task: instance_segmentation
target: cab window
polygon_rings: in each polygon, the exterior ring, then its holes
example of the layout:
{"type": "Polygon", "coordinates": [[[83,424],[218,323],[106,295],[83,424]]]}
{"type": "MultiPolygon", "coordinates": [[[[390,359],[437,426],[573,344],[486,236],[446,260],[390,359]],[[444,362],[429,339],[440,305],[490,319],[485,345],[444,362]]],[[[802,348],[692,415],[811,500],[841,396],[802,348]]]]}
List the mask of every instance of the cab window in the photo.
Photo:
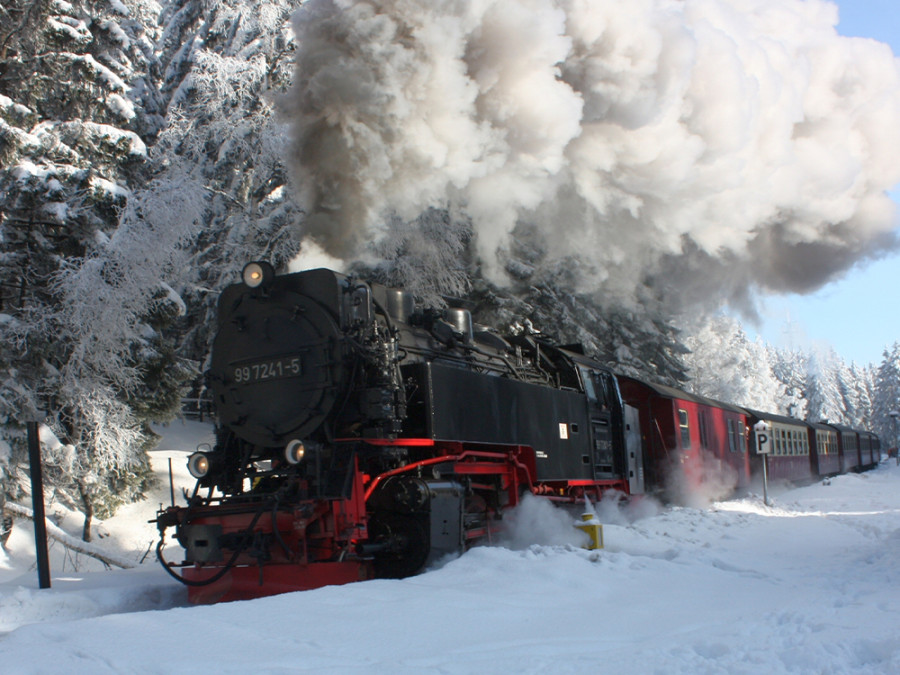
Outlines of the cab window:
{"type": "Polygon", "coordinates": [[[608,377],[605,373],[592,372],[599,405],[604,411],[609,409],[611,393],[610,391],[611,383],[608,377]]]}
{"type": "Polygon", "coordinates": [[[597,401],[597,397],[590,371],[585,368],[579,368],[579,370],[583,384],[585,393],[590,401],[596,403],[597,401]]]}

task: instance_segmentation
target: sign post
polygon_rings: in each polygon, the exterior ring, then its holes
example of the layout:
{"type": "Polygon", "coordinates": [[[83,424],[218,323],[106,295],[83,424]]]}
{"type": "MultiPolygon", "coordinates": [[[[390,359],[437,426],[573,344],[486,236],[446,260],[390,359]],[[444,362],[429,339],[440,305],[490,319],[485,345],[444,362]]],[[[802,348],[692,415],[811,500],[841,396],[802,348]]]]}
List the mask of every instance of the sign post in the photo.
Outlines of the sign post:
{"type": "Polygon", "coordinates": [[[38,422],[27,422],[26,427],[32,489],[33,518],[35,533],[35,543],[39,585],[41,589],[51,587],[44,500],[38,422]]]}
{"type": "Polygon", "coordinates": [[[894,452],[896,459],[896,464],[900,466],[900,435],[898,435],[898,418],[900,418],[900,411],[896,410],[892,410],[887,414],[892,418],[894,429],[894,452]]]}
{"type": "Polygon", "coordinates": [[[769,435],[771,428],[769,424],[763,421],[759,421],[754,427],[756,442],[756,448],[757,454],[762,456],[763,476],[764,504],[768,507],[767,486],[767,457],[770,451],[770,442],[769,435]]]}

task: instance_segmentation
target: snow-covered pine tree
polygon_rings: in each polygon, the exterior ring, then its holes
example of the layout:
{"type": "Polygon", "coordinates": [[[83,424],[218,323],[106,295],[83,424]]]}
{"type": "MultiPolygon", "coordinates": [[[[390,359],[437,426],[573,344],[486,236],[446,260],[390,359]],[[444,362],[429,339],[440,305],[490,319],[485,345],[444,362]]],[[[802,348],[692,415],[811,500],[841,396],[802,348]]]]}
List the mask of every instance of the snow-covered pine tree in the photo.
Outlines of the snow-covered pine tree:
{"type": "Polygon", "coordinates": [[[807,359],[805,388],[807,403],[807,421],[820,422],[826,420],[830,423],[845,424],[849,422],[848,414],[838,381],[838,375],[842,362],[832,348],[828,350],[814,350],[807,359]]]}
{"type": "Polygon", "coordinates": [[[686,346],[692,351],[686,357],[690,378],[689,391],[722,401],[763,411],[780,412],[785,400],[784,385],[776,379],[770,359],[770,352],[760,340],[750,342],[739,321],[727,315],[716,315],[705,320],[698,328],[694,328],[686,341],[686,346]]]}
{"type": "Polygon", "coordinates": [[[66,440],[81,450],[76,456],[77,490],[86,514],[85,539],[89,540],[90,514],[104,517],[116,507],[141,493],[150,472],[145,453],[158,440],[148,423],[167,421],[179,410],[185,382],[197,373],[196,365],[175,355],[175,334],[168,329],[186,312],[182,298],[164,281],[184,266],[186,255],[181,246],[196,230],[203,211],[189,182],[167,174],[129,196],[116,230],[107,238],[100,236],[88,254],[56,274],[55,289],[62,302],[49,315],[69,345],[66,362],[60,369],[61,384],[58,399],[66,440]]]}
{"type": "Polygon", "coordinates": [[[847,424],[855,428],[868,428],[867,420],[870,415],[864,398],[865,384],[858,379],[865,373],[855,370],[855,364],[848,365],[841,359],[835,364],[835,380],[847,424]]]}
{"type": "Polygon", "coordinates": [[[779,349],[769,346],[768,349],[774,377],[784,386],[784,398],[780,408],[777,412],[800,419],[807,419],[808,404],[807,397],[806,380],[807,362],[809,357],[797,349],[779,349]]]}
{"type": "Polygon", "coordinates": [[[884,448],[896,447],[900,441],[900,416],[891,416],[892,412],[900,413],[900,342],[895,342],[891,347],[884,349],[883,358],[878,368],[875,383],[875,393],[873,411],[874,430],[881,437],[884,448]]]}
{"type": "Polygon", "coordinates": [[[167,172],[189,181],[203,200],[203,226],[192,244],[192,255],[181,282],[188,311],[182,323],[184,334],[180,355],[201,360],[208,351],[219,289],[237,280],[242,266],[251,259],[263,258],[281,267],[299,250],[295,228],[301,216],[287,186],[288,177],[281,158],[287,142],[287,129],[276,119],[275,98],[286,89],[291,76],[293,36],[288,20],[300,1],[229,0],[212,4],[198,0],[177,0],[168,4],[162,15],[163,35],[160,42],[164,76],[162,89],[168,112],[168,126],[153,150],[167,172]]]}
{"type": "Polygon", "coordinates": [[[853,384],[855,388],[858,402],[857,416],[854,424],[860,428],[874,431],[875,427],[874,407],[875,397],[875,384],[876,370],[872,364],[861,366],[854,362],[850,366],[853,384]]]}
{"type": "MultiPolygon", "coordinates": [[[[123,259],[118,243],[123,213],[128,214],[132,188],[148,178],[147,145],[162,124],[153,80],[157,65],[152,40],[143,27],[155,24],[156,4],[137,1],[4,2],[0,34],[0,281],[0,337],[9,348],[3,351],[4,380],[0,385],[0,450],[2,495],[18,499],[27,469],[22,467],[24,420],[43,418],[63,442],[44,444],[45,471],[58,499],[86,513],[84,537],[90,538],[90,519],[95,510],[100,514],[138,492],[147,476],[145,449],[150,440],[145,421],[170,415],[180,369],[170,367],[165,339],[152,330],[179,306],[161,283],[157,256],[142,254],[123,259]],[[149,280],[144,293],[133,297],[127,279],[149,280]],[[176,376],[161,380],[153,374],[163,371],[176,376]]],[[[148,249],[146,238],[136,248],[148,249]]]]}

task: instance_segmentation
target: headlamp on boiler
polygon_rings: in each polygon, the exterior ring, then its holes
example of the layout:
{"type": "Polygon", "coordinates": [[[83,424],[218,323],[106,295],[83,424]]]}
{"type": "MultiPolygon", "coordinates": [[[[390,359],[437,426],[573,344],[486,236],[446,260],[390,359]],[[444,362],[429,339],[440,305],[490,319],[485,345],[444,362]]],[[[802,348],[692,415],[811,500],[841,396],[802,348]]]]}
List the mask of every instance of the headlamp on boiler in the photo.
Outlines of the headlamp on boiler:
{"type": "Polygon", "coordinates": [[[243,268],[242,277],[244,284],[253,289],[260,288],[264,289],[270,286],[275,276],[275,271],[273,267],[270,263],[262,261],[250,262],[243,268]]]}

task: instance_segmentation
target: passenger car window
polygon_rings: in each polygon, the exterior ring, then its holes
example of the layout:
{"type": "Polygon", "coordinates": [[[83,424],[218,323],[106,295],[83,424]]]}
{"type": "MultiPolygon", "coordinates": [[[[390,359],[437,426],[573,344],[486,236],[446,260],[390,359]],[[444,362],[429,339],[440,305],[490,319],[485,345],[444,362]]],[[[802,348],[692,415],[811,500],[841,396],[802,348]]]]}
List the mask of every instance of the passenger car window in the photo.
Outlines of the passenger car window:
{"type": "Polygon", "coordinates": [[[691,443],[689,423],[688,411],[684,409],[679,409],[678,411],[680,431],[681,433],[681,445],[683,449],[688,449],[691,447],[691,443]]]}

